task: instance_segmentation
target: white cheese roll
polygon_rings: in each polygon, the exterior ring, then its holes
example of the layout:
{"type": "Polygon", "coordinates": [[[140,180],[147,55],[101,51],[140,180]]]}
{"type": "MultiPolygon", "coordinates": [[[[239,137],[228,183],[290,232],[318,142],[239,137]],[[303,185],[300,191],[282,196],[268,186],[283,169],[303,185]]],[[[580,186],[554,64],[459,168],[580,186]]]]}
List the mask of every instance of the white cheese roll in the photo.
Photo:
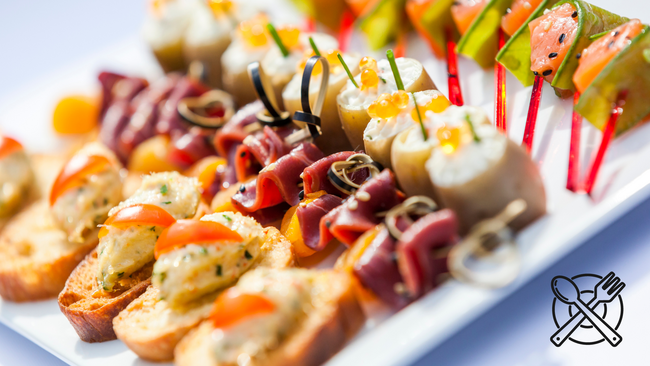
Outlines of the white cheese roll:
{"type": "MultiPolygon", "coordinates": [[[[353,149],[343,130],[337,108],[336,98],[348,79],[347,74],[338,61],[334,65],[330,65],[330,73],[327,91],[320,116],[322,133],[323,135],[315,140],[315,144],[326,154],[330,154],[342,151],[348,151],[353,149]]],[[[292,114],[296,111],[302,111],[301,98],[302,73],[297,73],[287,85],[282,94],[286,109],[292,114]]],[[[310,82],[310,105],[313,107],[319,92],[321,84],[321,75],[314,75],[310,82]]],[[[358,64],[361,58],[358,54],[347,54],[342,54],[344,60],[349,67],[354,76],[359,72],[358,64]]]]}
{"type": "MultiPolygon", "coordinates": [[[[413,119],[411,111],[416,107],[413,98],[413,94],[408,93],[409,99],[408,105],[396,115],[387,119],[375,118],[371,119],[364,131],[364,146],[367,154],[387,168],[392,168],[391,159],[391,151],[394,138],[403,131],[415,125],[419,125],[419,121],[413,119]]],[[[438,90],[428,90],[414,93],[416,100],[418,106],[422,108],[434,99],[441,98],[445,98],[438,90]]]]}
{"type": "Polygon", "coordinates": [[[75,156],[101,156],[107,158],[111,164],[107,166],[101,171],[87,177],[83,185],[69,190],[58,197],[51,209],[55,219],[66,233],[70,242],[83,243],[86,239],[86,235],[106,220],[109,211],[122,200],[122,178],[120,173],[121,165],[112,151],[98,143],[90,143],[76,153],[75,156]]]}
{"type": "MultiPolygon", "coordinates": [[[[105,291],[112,291],[115,285],[123,278],[127,277],[154,259],[154,250],[157,239],[164,228],[159,226],[151,225],[135,225],[124,228],[107,225],[108,233],[100,239],[98,250],[98,261],[97,278],[100,285],[105,291]]],[[[158,206],[164,209],[176,219],[183,219],[193,217],[197,210],[200,200],[200,195],[198,181],[194,178],[185,177],[176,172],[165,172],[152,174],[144,177],[141,187],[130,197],[111,210],[109,216],[113,215],[123,208],[136,204],[150,204],[158,206]]]]}
{"type": "Polygon", "coordinates": [[[302,60],[306,51],[312,50],[309,41],[309,37],[312,37],[319,50],[324,51],[338,48],[338,41],[331,36],[324,33],[301,33],[299,37],[298,46],[292,49],[287,57],[284,57],[279,49],[276,45],[272,45],[268,52],[261,61],[261,65],[269,79],[277,100],[281,109],[289,110],[283,100],[283,90],[296,74],[298,65],[302,60]]]}
{"type": "MultiPolygon", "coordinates": [[[[546,202],[543,184],[538,170],[525,150],[500,133],[492,125],[482,122],[488,118],[467,107],[450,107],[447,111],[432,116],[434,126],[445,126],[448,136],[458,132],[460,137],[456,140],[452,138],[442,141],[432,150],[430,159],[426,163],[426,169],[443,206],[454,210],[459,217],[461,234],[467,233],[473,225],[484,219],[495,216],[512,201],[519,198],[524,199],[528,206],[526,211],[510,224],[515,229],[521,228],[545,213],[546,202]],[[471,127],[467,120],[471,120],[476,137],[472,134],[471,127]]],[[[430,134],[439,133],[433,129],[430,134]]]]}
{"type": "Polygon", "coordinates": [[[183,49],[183,38],[195,12],[201,2],[200,0],[169,0],[171,1],[157,2],[158,5],[150,11],[145,20],[142,30],[143,37],[151,48],[160,65],[165,73],[178,70],[184,70],[186,66],[184,60],[182,49],[183,49]]]}
{"type": "Polygon", "coordinates": [[[244,239],[241,243],[223,242],[191,244],[161,255],[155,264],[152,277],[152,284],[160,290],[160,296],[174,307],[189,302],[209,293],[226,288],[236,282],[241,275],[249,269],[259,256],[261,245],[267,240],[262,226],[253,219],[234,212],[221,212],[202,217],[200,221],[210,221],[219,223],[235,231],[244,239]]]}
{"type": "MultiPolygon", "coordinates": [[[[359,89],[349,80],[337,97],[337,106],[343,128],[353,148],[360,149],[363,145],[363,132],[371,119],[366,110],[370,104],[376,100],[380,95],[386,93],[390,94],[398,90],[395,81],[388,59],[377,60],[377,73],[379,81],[376,87],[362,88],[361,75],[354,76],[359,89]]],[[[419,61],[409,58],[396,58],[396,62],[405,90],[409,92],[437,89],[435,85],[419,61]]]]}

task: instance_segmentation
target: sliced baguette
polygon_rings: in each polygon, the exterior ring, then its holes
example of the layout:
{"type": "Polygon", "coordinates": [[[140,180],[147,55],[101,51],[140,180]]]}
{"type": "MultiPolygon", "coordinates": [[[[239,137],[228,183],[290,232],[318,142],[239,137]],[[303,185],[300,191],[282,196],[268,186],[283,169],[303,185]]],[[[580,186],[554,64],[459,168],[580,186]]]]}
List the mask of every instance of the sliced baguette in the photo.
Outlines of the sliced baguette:
{"type": "MultiPolygon", "coordinates": [[[[302,366],[313,366],[322,364],[330,358],[343,347],[346,342],[360,329],[365,319],[363,312],[354,294],[353,281],[348,273],[334,271],[320,271],[316,273],[315,285],[321,290],[312,292],[316,298],[311,299],[313,304],[318,304],[278,348],[265,355],[263,364],[267,366],[283,365],[302,366]]],[[[212,352],[211,335],[214,329],[212,321],[206,320],[181,340],[175,350],[175,364],[179,366],[219,366],[212,352]]],[[[253,366],[262,364],[253,358],[249,364],[253,366]]]]}
{"type": "Polygon", "coordinates": [[[72,243],[67,240],[67,234],[57,226],[50,212],[47,200],[43,199],[28,207],[11,220],[0,235],[0,295],[4,299],[17,302],[32,301],[56,297],[64,286],[67,278],[80,261],[97,245],[97,230],[90,234],[84,243],[72,243]]]}
{"type": "MultiPolygon", "coordinates": [[[[175,346],[188,332],[208,316],[217,293],[206,296],[190,304],[183,309],[172,309],[165,300],[158,300],[159,291],[151,285],[144,294],[134,301],[114,319],[113,324],[116,336],[141,358],[159,362],[172,360],[175,346]]],[[[252,267],[286,268],[294,265],[294,257],[291,244],[276,228],[265,228],[267,237],[261,248],[260,258],[252,267]]]]}

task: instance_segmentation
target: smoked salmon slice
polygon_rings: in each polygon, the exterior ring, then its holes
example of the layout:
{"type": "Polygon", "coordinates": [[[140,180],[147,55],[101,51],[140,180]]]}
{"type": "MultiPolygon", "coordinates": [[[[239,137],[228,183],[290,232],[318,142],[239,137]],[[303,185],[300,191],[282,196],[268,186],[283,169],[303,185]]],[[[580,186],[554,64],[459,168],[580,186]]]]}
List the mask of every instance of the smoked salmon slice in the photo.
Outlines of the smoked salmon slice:
{"type": "Polygon", "coordinates": [[[531,35],[531,70],[537,75],[543,76],[547,82],[551,83],[555,77],[556,73],[562,64],[576,37],[578,29],[578,13],[575,7],[569,3],[565,3],[529,23],[531,35]]]}
{"type": "Polygon", "coordinates": [[[644,27],[640,20],[634,19],[614,29],[594,42],[581,53],[579,66],[573,77],[573,81],[578,91],[582,94],[593,81],[610,62],[617,55],[630,44],[631,40],[637,36],[643,31],[644,27]]]}
{"type": "Polygon", "coordinates": [[[536,10],[543,0],[514,0],[511,6],[507,11],[506,15],[503,16],[502,21],[502,28],[507,35],[511,36],[522,26],[535,10],[536,10]]]}
{"type": "Polygon", "coordinates": [[[488,3],[488,0],[456,0],[452,6],[451,11],[454,21],[461,35],[464,35],[469,29],[471,25],[476,18],[482,11],[488,3]]]}

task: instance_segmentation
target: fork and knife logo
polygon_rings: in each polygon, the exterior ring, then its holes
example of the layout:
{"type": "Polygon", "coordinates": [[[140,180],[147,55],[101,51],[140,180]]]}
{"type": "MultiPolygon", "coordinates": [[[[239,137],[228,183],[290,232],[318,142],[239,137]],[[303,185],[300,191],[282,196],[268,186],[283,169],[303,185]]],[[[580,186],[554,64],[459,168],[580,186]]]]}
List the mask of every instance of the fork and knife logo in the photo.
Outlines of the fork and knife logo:
{"type": "Polygon", "coordinates": [[[600,335],[600,340],[593,342],[570,339],[575,342],[581,344],[592,344],[599,343],[604,338],[611,346],[616,347],[621,343],[622,337],[616,331],[623,315],[621,293],[625,285],[613,271],[603,277],[591,274],[575,276],[571,278],[563,276],[555,276],[551,282],[552,291],[558,301],[569,306],[568,310],[571,317],[562,324],[558,323],[556,315],[556,303],[554,299],[553,317],[559,329],[551,336],[550,340],[555,346],[560,347],[584,323],[586,319],[600,335]],[[604,319],[607,312],[607,304],[612,303],[616,298],[620,303],[618,324],[614,328],[604,319]],[[576,284],[577,280],[581,280],[589,278],[599,281],[593,287],[593,291],[589,288],[582,289],[576,284]],[[602,304],[603,316],[599,315],[596,311],[602,304]]]}

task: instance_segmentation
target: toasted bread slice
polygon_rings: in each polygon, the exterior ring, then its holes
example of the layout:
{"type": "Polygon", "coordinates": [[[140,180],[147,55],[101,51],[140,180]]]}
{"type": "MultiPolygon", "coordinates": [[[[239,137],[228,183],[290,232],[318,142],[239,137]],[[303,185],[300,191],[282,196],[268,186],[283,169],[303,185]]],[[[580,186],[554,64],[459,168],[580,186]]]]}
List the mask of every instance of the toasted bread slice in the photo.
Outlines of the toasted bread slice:
{"type": "Polygon", "coordinates": [[[153,268],[153,261],[137,271],[120,283],[120,288],[112,292],[106,292],[98,288],[96,273],[98,265],[97,251],[93,250],[72,272],[58,298],[59,308],[68,319],[82,340],[86,342],[101,342],[116,339],[112,324],[112,319],[132,301],[144,293],[151,282],[151,275],[153,268]]]}
{"type": "MultiPolygon", "coordinates": [[[[218,292],[204,297],[188,305],[182,309],[172,309],[165,300],[158,300],[159,291],[151,285],[144,294],[134,301],[114,319],[113,324],[116,336],[140,357],[152,361],[169,361],[173,359],[173,351],[178,342],[192,329],[208,316],[218,292]]],[[[259,260],[252,267],[286,268],[294,265],[294,257],[291,244],[276,228],[266,228],[267,239],[262,246],[259,260]]]]}
{"type": "Polygon", "coordinates": [[[50,212],[47,200],[43,199],[28,207],[11,220],[0,235],[0,295],[4,299],[17,302],[38,300],[56,297],[64,286],[67,278],[80,261],[97,245],[97,231],[90,234],[84,243],[72,243],[67,240],[67,234],[57,226],[50,212]]]}
{"type": "MultiPolygon", "coordinates": [[[[326,361],[342,348],[347,341],[360,329],[365,319],[363,312],[354,294],[353,281],[348,273],[333,271],[317,271],[314,284],[320,291],[313,291],[312,303],[316,305],[287,338],[278,347],[263,357],[263,364],[267,366],[283,365],[302,366],[320,365],[326,361]]],[[[211,335],[214,329],[212,321],[206,320],[181,340],[175,350],[175,364],[179,366],[219,366],[212,352],[211,335]]],[[[253,366],[261,364],[254,357],[249,365],[253,366]]]]}

